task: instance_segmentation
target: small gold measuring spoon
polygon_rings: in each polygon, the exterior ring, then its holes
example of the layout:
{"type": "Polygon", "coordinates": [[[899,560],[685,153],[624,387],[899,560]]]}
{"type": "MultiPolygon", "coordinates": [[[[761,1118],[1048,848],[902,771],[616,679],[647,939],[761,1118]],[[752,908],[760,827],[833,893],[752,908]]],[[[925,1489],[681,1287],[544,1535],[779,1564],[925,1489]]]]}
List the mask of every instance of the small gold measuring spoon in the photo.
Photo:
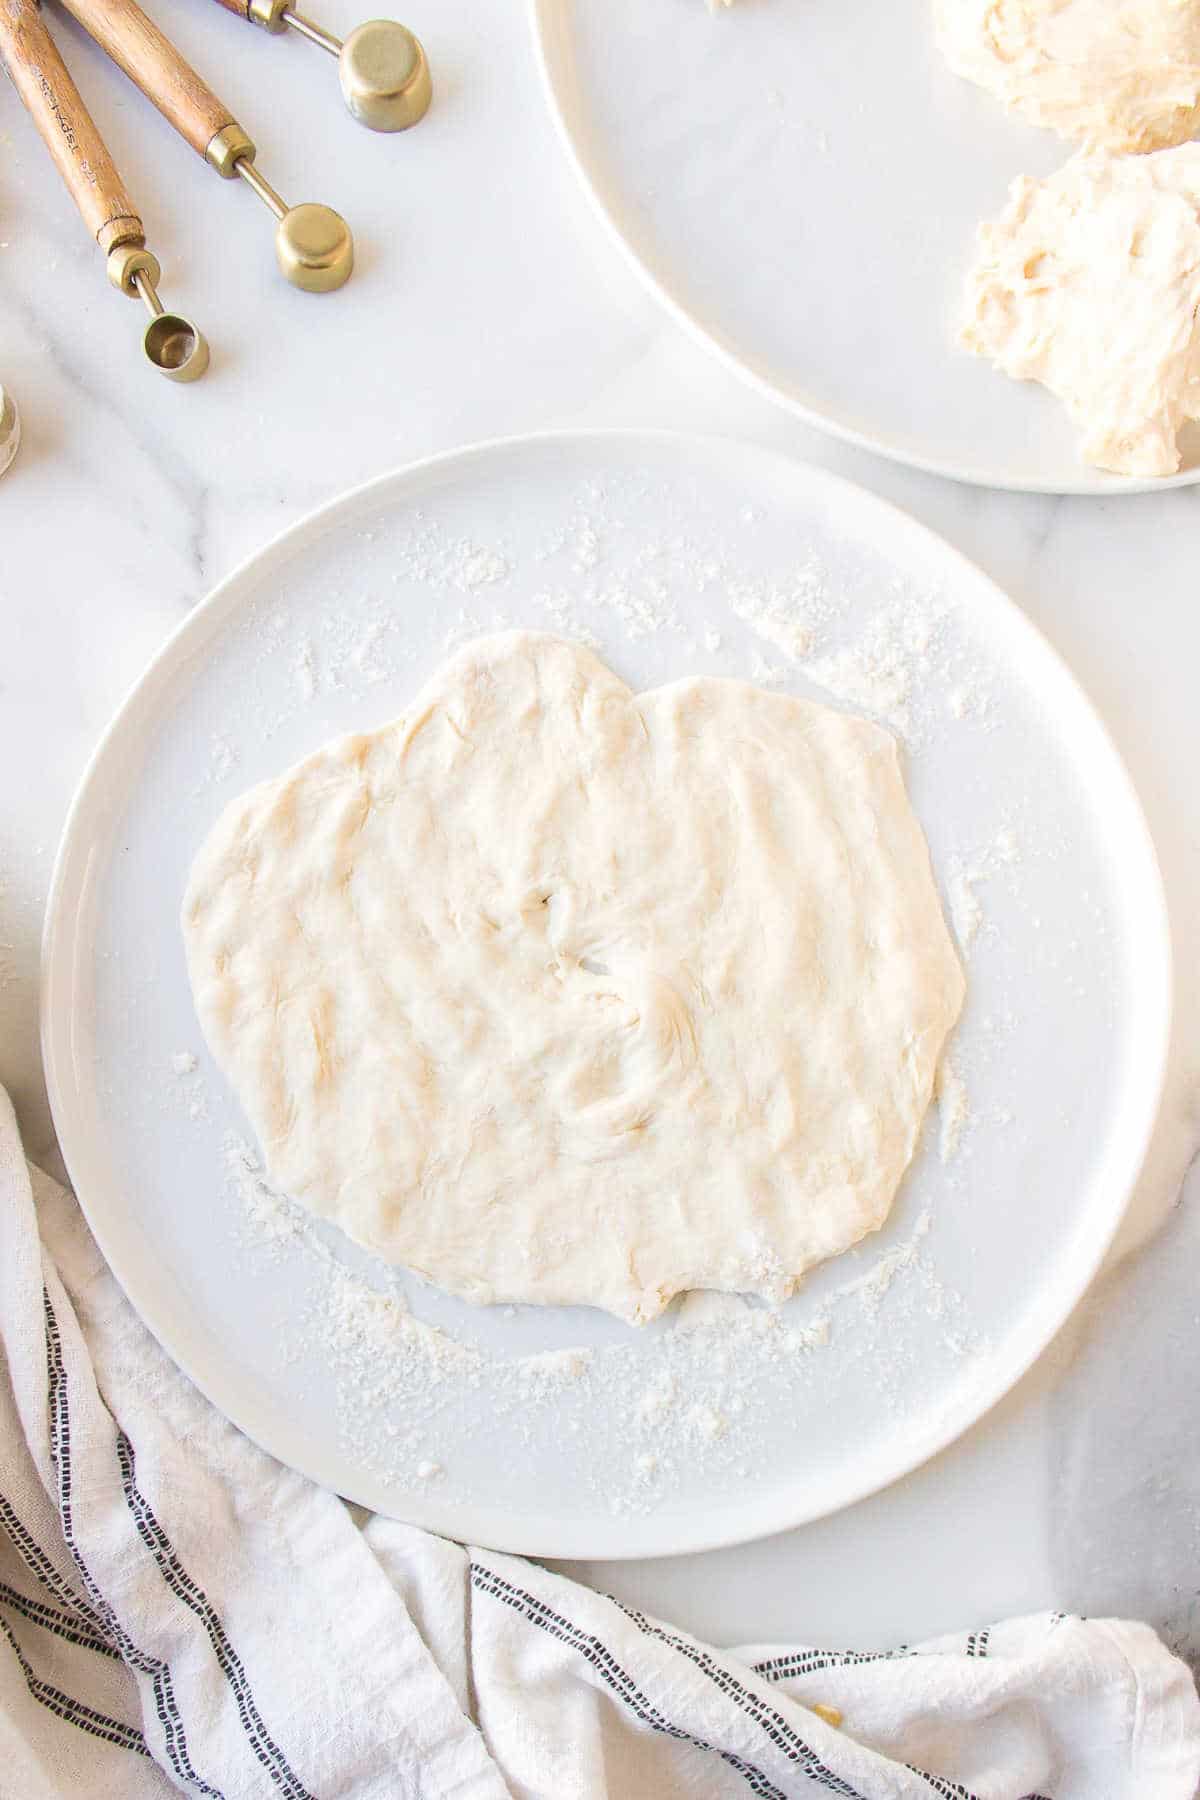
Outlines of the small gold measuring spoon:
{"type": "Polygon", "coordinates": [[[409,128],[425,116],[432,97],[431,77],[424,49],[411,30],[393,20],[371,20],[356,28],[343,42],[294,9],[288,0],[217,0],[227,10],[275,35],[290,27],[338,60],[339,79],[345,102],[352,115],[374,131],[394,132],[409,128]]]}
{"type": "Polygon", "coordinates": [[[229,110],[133,0],[62,0],[63,5],[194,149],[224,178],[241,177],[276,216],[276,256],[281,272],[291,284],[307,292],[329,292],[345,284],[353,269],[353,240],[347,223],[331,208],[310,202],[290,208],[254,166],[256,147],[229,110]]]}
{"type": "Polygon", "coordinates": [[[146,249],[144,229],[106,147],[46,27],[35,0],[0,0],[0,59],[31,116],[84,221],[105,254],[108,278],[121,293],[143,300],[152,315],[143,337],[144,352],[153,366],[170,380],[188,383],[203,374],[209,363],[208,343],[193,324],[179,315],[166,313],[156,292],[161,273],[157,259],[146,249]]]}

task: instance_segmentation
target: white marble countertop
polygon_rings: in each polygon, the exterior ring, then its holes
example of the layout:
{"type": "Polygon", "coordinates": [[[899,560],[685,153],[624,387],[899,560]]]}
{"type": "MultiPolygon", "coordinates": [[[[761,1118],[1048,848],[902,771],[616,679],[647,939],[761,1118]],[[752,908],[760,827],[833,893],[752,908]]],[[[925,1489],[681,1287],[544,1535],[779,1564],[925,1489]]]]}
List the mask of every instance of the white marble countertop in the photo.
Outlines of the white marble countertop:
{"type": "MultiPolygon", "coordinates": [[[[976,560],[1016,598],[1066,657],[1104,715],[1132,769],[1159,846],[1177,938],[1176,1066],[1157,1153],[1108,1272],[1050,1352],[1000,1407],[934,1464],[854,1509],[782,1537],[706,1556],[582,1568],[584,1577],[717,1641],[787,1639],[881,1645],[1040,1607],[1143,1616],[1200,1658],[1200,1384],[1195,1379],[1200,1185],[1172,1205],[1200,1128],[1200,987],[1193,948],[1200,923],[1198,514],[1200,489],[1109,501],[1011,496],[924,477],[820,437],[743,387],[663,316],[601,232],[566,166],[541,100],[521,0],[406,0],[405,18],[425,41],[439,86],[435,109],[418,132],[387,140],[362,132],[340,110],[331,64],[297,42],[272,40],[205,6],[172,7],[171,29],[257,137],[261,167],[289,198],[325,198],[352,219],[360,250],[355,281],[329,300],[291,293],[274,274],[269,220],[247,193],[209,174],[112,68],[56,14],[53,25],[148,222],[168,305],[194,314],[214,344],[210,377],[190,390],[159,382],[139,365],[137,313],[117,298],[11,89],[0,87],[0,377],[20,402],[26,439],[0,495],[0,1079],[12,1090],[32,1155],[53,1156],[37,1038],[38,935],[54,849],[73,787],[104,724],[168,632],[233,563],[319,502],[388,467],[469,440],[558,425],[658,425],[753,437],[840,472],[908,508],[976,560]]],[[[322,0],[321,19],[333,30],[357,22],[348,0],[322,0]]]]}

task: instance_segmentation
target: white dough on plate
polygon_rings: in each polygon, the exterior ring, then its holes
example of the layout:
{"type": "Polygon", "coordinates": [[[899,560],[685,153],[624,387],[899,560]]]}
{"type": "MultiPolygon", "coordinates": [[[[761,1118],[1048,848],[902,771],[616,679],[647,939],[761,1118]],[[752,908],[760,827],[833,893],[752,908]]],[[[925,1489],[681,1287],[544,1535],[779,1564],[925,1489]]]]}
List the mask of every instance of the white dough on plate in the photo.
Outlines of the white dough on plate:
{"type": "Polygon", "coordinates": [[[934,0],[935,31],[940,48],[953,71],[992,92],[1013,114],[1087,147],[1140,153],[1186,142],[1200,125],[1200,0],[934,0]]]}
{"type": "Polygon", "coordinates": [[[1015,378],[1039,381],[1061,398],[1080,432],[1083,459],[1101,468],[1136,476],[1170,475],[1180,467],[1179,430],[1200,412],[1200,143],[1134,158],[1080,152],[1047,181],[1020,178],[1013,184],[1004,214],[979,229],[976,259],[968,277],[961,342],[1015,378]]]}
{"type": "Polygon", "coordinates": [[[370,734],[340,738],[227,808],[196,859],[182,913],[190,975],[201,1027],[254,1125],[273,1181],[375,1252],[474,1302],[592,1303],[635,1323],[653,1318],[681,1289],[714,1288],[785,1298],[806,1269],[881,1226],[916,1147],[943,1044],[960,1011],[965,986],[890,735],[862,719],[736,681],[692,678],[638,696],[583,647],[517,631],[476,641],[441,667],[400,720],[370,734]]]}

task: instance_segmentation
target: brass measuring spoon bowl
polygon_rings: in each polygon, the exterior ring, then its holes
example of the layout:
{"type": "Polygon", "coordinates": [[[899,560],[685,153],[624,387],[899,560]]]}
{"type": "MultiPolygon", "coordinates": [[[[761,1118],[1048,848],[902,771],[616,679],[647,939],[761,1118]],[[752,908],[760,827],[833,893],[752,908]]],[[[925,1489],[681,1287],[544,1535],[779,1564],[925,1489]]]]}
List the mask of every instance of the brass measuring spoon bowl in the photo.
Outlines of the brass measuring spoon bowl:
{"type": "Polygon", "coordinates": [[[248,18],[274,34],[289,27],[336,58],[343,97],[351,114],[368,128],[381,132],[398,132],[419,123],[430,106],[432,91],[430,72],[423,46],[410,30],[395,20],[373,19],[359,26],[343,41],[282,0],[249,0],[248,18]]]}
{"type": "Polygon", "coordinates": [[[107,257],[107,271],[111,284],[129,297],[140,298],[150,316],[143,335],[143,353],[154,368],[168,379],[183,383],[194,381],[204,374],[209,365],[209,346],[203,335],[191,321],[164,309],[157,291],[161,270],[157,258],[145,248],[144,239],[115,245],[107,257]]]}
{"type": "Polygon", "coordinates": [[[345,103],[353,116],[371,129],[382,132],[396,132],[414,126],[427,112],[432,96],[431,77],[424,50],[412,32],[396,21],[371,19],[353,30],[342,44],[338,57],[339,79],[345,103]]]}
{"type": "Polygon", "coordinates": [[[143,346],[146,357],[156,370],[172,381],[184,383],[198,379],[209,366],[209,347],[206,339],[190,321],[177,314],[162,312],[150,319],[143,335],[143,346]]]}
{"type": "Polygon", "coordinates": [[[280,271],[291,284],[306,292],[327,292],[340,288],[350,276],[353,266],[353,239],[348,225],[336,211],[320,203],[303,203],[289,209],[280,220],[275,233],[276,256],[280,271]]]}
{"type": "Polygon", "coordinates": [[[241,150],[230,165],[232,172],[243,179],[276,217],[275,247],[278,265],[287,282],[304,291],[316,293],[335,291],[351,277],[354,261],[353,236],[345,220],[334,209],[318,203],[303,203],[291,208],[255,167],[253,146],[241,150]]]}

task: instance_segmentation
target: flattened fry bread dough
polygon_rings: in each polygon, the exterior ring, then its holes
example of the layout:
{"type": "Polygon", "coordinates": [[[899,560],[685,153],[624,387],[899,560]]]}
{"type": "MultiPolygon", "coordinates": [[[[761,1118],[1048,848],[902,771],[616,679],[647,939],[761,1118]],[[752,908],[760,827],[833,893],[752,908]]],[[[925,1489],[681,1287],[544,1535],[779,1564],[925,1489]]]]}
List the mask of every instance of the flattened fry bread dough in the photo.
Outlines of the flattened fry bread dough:
{"type": "Polygon", "coordinates": [[[342,738],[230,805],[196,859],[182,913],[190,975],[203,1032],[253,1123],[273,1181],[377,1253],[474,1302],[591,1303],[636,1323],[655,1317],[677,1292],[702,1286],[786,1298],[805,1270],[882,1225],[916,1146],[943,1044],[961,1009],[964,983],[890,735],[869,722],[737,681],[692,678],[638,696],[585,649],[549,636],[513,632],[474,642],[437,671],[402,719],[370,734],[342,738]]]}

